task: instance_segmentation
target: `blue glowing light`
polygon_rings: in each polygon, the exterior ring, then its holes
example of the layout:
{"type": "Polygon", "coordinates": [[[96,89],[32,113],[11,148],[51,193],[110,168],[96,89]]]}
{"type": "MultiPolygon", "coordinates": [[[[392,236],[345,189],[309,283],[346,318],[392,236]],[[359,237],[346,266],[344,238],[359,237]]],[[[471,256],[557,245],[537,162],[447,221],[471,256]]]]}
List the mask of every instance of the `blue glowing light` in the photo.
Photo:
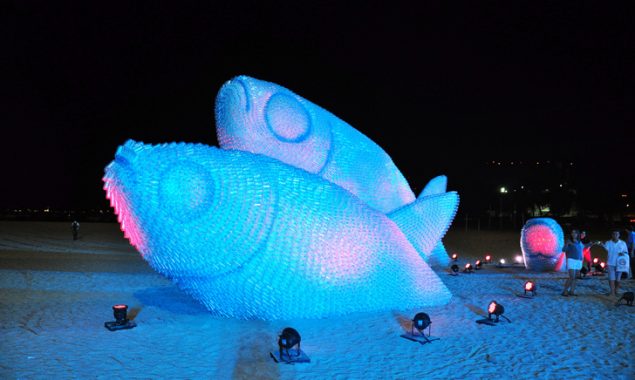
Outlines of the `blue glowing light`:
{"type": "MultiPolygon", "coordinates": [[[[115,158],[105,169],[104,187],[126,236],[155,270],[169,278],[209,309],[221,315],[241,318],[278,319],[322,317],[360,311],[403,310],[445,304],[452,297],[448,289],[420,256],[402,230],[421,231],[421,227],[408,225],[419,221],[412,215],[423,214],[423,219],[432,219],[423,201],[393,212],[395,221],[341,187],[319,176],[266,156],[243,151],[218,149],[200,144],[170,143],[155,146],[129,141],[118,149],[115,158]]],[[[313,125],[305,128],[275,125],[276,133],[290,141],[311,139],[313,125]]],[[[431,194],[429,209],[444,206],[456,193],[431,194]]],[[[254,102],[244,100],[245,109],[258,107],[254,102]]],[[[299,109],[296,120],[304,120],[299,109]]],[[[270,120],[278,120],[274,111],[270,120]]]]}
{"type": "MultiPolygon", "coordinates": [[[[279,85],[246,76],[237,76],[223,85],[216,99],[216,127],[219,144],[223,149],[236,149],[266,155],[319,176],[351,192],[371,207],[386,214],[396,213],[401,219],[408,218],[410,226],[416,223],[417,211],[426,208],[424,198],[446,193],[447,177],[440,176],[431,180],[415,202],[415,195],[402,174],[385,151],[366,136],[328,111],[279,85]],[[419,202],[419,204],[404,212],[404,206],[419,202]]],[[[419,223],[427,228],[408,228],[403,231],[419,251],[424,259],[432,265],[448,265],[449,258],[440,240],[448,229],[457,211],[459,198],[455,192],[442,202],[438,199],[430,202],[436,204],[427,214],[435,217],[419,223]]]]}

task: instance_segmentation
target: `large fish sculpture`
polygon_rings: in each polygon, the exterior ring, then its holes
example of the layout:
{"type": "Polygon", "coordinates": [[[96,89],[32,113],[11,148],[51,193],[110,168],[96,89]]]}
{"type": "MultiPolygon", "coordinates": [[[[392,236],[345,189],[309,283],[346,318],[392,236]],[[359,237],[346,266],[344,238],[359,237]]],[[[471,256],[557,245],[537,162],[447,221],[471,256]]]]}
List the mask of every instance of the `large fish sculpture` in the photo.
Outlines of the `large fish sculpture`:
{"type": "Polygon", "coordinates": [[[154,269],[174,281],[179,287],[219,315],[249,319],[315,318],[360,311],[403,310],[445,304],[451,297],[449,290],[423,260],[395,222],[348,191],[318,176],[266,156],[235,150],[225,150],[199,144],[174,143],[159,145],[148,145],[130,140],[118,149],[114,160],[105,169],[104,188],[125,235],[154,269]]]}
{"type": "Polygon", "coordinates": [[[417,199],[404,177],[387,153],[369,138],[345,122],[326,110],[279,85],[246,76],[238,76],[225,83],[221,88],[216,98],[215,108],[217,137],[221,148],[242,150],[266,155],[318,175],[346,189],[356,195],[370,206],[394,218],[390,214],[397,211],[401,218],[410,213],[407,219],[414,219],[419,215],[414,209],[427,208],[432,220],[420,221],[429,228],[422,233],[419,228],[414,235],[404,231],[414,245],[431,264],[448,265],[449,258],[440,240],[449,228],[458,208],[458,197],[447,198],[448,202],[435,210],[426,205],[426,196],[446,193],[447,178],[443,176],[433,179],[417,199]],[[422,203],[414,207],[406,207],[414,203],[422,203]]]}
{"type": "Polygon", "coordinates": [[[521,231],[521,235],[520,244],[526,269],[534,271],[566,271],[566,256],[563,251],[564,241],[564,236],[562,228],[554,219],[543,217],[541,218],[531,218],[526,222],[521,231]]]}

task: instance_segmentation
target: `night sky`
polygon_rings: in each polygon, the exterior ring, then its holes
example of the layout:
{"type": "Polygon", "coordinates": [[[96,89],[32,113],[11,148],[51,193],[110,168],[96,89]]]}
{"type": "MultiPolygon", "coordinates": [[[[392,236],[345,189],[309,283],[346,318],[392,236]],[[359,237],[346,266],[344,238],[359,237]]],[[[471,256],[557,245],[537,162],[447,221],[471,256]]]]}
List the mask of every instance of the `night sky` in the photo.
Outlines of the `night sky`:
{"type": "Polygon", "coordinates": [[[433,175],[448,174],[450,189],[459,190],[463,201],[477,202],[478,168],[490,160],[574,160],[580,174],[599,191],[632,190],[635,149],[632,80],[633,40],[626,35],[627,11],[601,2],[554,2],[548,5],[531,2],[490,2],[466,5],[419,1],[409,5],[374,6],[366,2],[321,1],[305,2],[232,1],[220,2],[52,2],[14,1],[1,6],[0,31],[2,38],[1,71],[2,179],[0,207],[106,208],[107,204],[101,182],[104,167],[113,159],[117,147],[129,138],[149,143],[184,141],[217,145],[213,110],[215,97],[223,82],[242,74],[280,84],[337,115],[380,145],[391,156],[417,193],[433,175]]]}

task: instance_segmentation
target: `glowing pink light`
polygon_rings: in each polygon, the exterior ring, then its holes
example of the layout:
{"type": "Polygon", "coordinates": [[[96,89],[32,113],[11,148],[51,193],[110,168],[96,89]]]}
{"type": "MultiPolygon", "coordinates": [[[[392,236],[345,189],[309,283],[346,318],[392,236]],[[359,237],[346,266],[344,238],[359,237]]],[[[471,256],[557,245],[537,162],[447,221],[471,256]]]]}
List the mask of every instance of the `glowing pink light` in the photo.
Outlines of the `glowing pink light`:
{"type": "Polygon", "coordinates": [[[525,240],[530,251],[534,253],[539,253],[545,255],[554,255],[558,249],[558,238],[548,226],[544,225],[535,225],[525,231],[525,240]]]}

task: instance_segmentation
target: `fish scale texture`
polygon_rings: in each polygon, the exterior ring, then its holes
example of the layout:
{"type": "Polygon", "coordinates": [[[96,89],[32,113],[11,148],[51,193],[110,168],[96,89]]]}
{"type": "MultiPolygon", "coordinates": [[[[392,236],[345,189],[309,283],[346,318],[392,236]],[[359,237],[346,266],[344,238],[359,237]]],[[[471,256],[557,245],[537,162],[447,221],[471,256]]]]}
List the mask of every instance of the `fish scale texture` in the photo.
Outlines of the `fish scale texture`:
{"type": "Polygon", "coordinates": [[[369,138],[328,111],[279,85],[246,76],[238,76],[224,84],[217,95],[215,108],[216,118],[216,131],[220,147],[224,149],[237,149],[266,155],[321,176],[355,194],[373,208],[387,213],[416,200],[405,178],[385,151],[369,138]]]}
{"type": "Polygon", "coordinates": [[[105,168],[104,187],[126,235],[154,269],[166,276],[212,311],[220,315],[249,319],[315,318],[361,311],[400,310],[446,304],[452,295],[393,221],[346,190],[318,176],[265,156],[242,151],[219,149],[199,144],[172,143],[155,146],[129,141],[118,149],[115,160],[105,168]]]}

